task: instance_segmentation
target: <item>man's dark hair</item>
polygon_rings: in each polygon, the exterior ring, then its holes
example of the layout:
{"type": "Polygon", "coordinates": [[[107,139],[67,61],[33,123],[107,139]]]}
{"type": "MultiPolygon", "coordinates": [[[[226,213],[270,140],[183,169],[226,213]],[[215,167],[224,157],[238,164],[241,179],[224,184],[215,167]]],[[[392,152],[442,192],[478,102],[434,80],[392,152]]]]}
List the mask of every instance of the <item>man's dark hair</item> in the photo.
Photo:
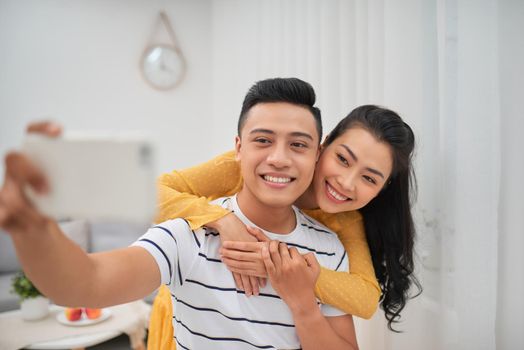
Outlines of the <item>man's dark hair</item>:
{"type": "Polygon", "coordinates": [[[320,109],[314,106],[316,97],[313,87],[308,83],[297,78],[273,78],[256,82],[249,90],[246,95],[243,102],[241,112],[239,117],[237,130],[239,136],[246,120],[249,110],[254,106],[260,103],[285,102],[306,108],[310,111],[315,121],[317,130],[319,135],[319,143],[322,137],[322,129],[321,114],[320,109]]]}

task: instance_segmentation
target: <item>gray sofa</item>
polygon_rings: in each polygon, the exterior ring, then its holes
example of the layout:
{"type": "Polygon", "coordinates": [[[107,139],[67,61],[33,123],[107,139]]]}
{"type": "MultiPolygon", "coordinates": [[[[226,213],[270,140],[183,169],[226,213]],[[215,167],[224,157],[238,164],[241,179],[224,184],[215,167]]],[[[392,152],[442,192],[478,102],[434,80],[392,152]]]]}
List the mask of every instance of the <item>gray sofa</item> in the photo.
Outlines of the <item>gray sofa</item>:
{"type": "MultiPolygon", "coordinates": [[[[148,226],[144,225],[126,223],[106,222],[90,222],[78,220],[60,223],[62,230],[74,241],[78,244],[85,250],[89,252],[97,252],[129,246],[133,242],[147,230],[148,226]]],[[[16,272],[20,270],[20,266],[15,253],[14,247],[10,238],[6,233],[0,231],[0,312],[17,309],[19,307],[18,298],[15,294],[10,293],[11,287],[11,281],[16,272]]],[[[154,296],[152,295],[146,298],[146,301],[151,302],[154,296]]]]}

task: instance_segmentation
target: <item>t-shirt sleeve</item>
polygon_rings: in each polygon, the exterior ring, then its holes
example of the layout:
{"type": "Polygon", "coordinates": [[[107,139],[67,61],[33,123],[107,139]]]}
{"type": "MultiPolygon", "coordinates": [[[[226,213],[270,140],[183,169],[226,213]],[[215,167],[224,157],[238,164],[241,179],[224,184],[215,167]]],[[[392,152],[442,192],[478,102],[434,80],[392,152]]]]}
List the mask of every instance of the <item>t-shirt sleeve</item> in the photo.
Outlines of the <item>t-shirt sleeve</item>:
{"type": "Polygon", "coordinates": [[[174,220],[169,220],[152,227],[132,245],[141,247],[147,250],[154,258],[159,268],[161,275],[161,283],[169,286],[175,283],[182,284],[189,272],[199,252],[199,245],[194,231],[192,231],[187,222],[181,218],[174,220]]]}

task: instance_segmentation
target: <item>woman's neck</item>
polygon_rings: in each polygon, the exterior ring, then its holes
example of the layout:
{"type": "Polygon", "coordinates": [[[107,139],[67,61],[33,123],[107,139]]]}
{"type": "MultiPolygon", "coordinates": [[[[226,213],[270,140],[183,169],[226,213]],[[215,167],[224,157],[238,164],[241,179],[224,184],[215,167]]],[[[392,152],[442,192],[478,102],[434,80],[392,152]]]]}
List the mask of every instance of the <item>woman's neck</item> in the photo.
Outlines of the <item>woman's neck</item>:
{"type": "Polygon", "coordinates": [[[308,188],[295,202],[295,206],[299,207],[298,208],[307,210],[310,209],[318,209],[318,204],[316,200],[315,192],[313,184],[311,184],[308,188]]]}

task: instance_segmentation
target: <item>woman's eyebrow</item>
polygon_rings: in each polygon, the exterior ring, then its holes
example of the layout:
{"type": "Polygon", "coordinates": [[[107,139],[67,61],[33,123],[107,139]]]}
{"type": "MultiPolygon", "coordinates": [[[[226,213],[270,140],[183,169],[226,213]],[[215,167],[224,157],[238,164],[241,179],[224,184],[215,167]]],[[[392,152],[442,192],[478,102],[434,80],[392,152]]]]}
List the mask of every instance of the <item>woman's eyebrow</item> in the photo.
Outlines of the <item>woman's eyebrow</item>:
{"type": "MultiPolygon", "coordinates": [[[[347,145],[343,144],[340,145],[349,153],[349,154],[353,159],[355,162],[359,160],[358,159],[356,155],[354,153],[347,145]]],[[[384,175],[379,171],[373,168],[367,167],[366,166],[366,170],[379,176],[383,179],[385,179],[384,175]]]]}

